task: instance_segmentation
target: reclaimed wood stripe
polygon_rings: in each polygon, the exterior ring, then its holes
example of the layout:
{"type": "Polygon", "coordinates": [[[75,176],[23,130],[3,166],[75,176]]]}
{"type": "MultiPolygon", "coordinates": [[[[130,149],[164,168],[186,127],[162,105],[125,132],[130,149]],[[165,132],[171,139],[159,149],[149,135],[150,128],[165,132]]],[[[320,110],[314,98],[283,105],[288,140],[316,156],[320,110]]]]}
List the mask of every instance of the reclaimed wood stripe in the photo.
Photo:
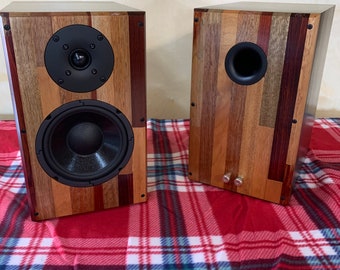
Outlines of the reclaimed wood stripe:
{"type": "Polygon", "coordinates": [[[103,188],[103,193],[104,209],[106,209],[114,207],[119,206],[119,202],[118,183],[118,176],[117,176],[112,179],[102,184],[103,188]]]}
{"type": "Polygon", "coordinates": [[[72,213],[68,213],[70,214],[74,214],[92,211],[94,211],[95,207],[95,199],[94,188],[92,187],[80,187],[82,188],[76,187],[71,187],[70,190],[71,199],[72,203],[72,213]]]}
{"type": "Polygon", "coordinates": [[[214,133],[212,154],[211,177],[211,185],[217,186],[223,188],[225,184],[223,178],[225,171],[226,150],[228,142],[228,132],[230,108],[231,104],[230,91],[233,82],[229,78],[226,73],[225,66],[225,58],[227,53],[235,43],[237,34],[238,11],[234,12],[222,13],[221,24],[221,35],[219,47],[220,47],[219,57],[216,98],[214,125],[214,133]]]}
{"type": "Polygon", "coordinates": [[[292,14],[290,20],[287,41],[280,93],[274,134],[271,158],[268,178],[273,180],[282,181],[284,180],[286,161],[288,150],[289,140],[294,111],[295,104],[297,93],[304,49],[308,20],[308,14],[292,14]]]}
{"type": "Polygon", "coordinates": [[[118,180],[119,200],[119,205],[121,206],[131,204],[133,203],[133,184],[134,186],[133,179],[133,175],[131,174],[127,174],[129,175],[120,175],[118,176],[118,180]]]}
{"type": "Polygon", "coordinates": [[[271,33],[269,42],[269,46],[267,56],[268,63],[267,70],[265,77],[263,96],[261,106],[261,110],[259,124],[263,126],[274,128],[276,119],[277,110],[277,106],[279,98],[280,87],[281,83],[283,66],[285,57],[285,51],[287,40],[289,26],[290,14],[288,13],[274,13],[272,17],[272,22],[270,32],[271,33]]]}
{"type": "Polygon", "coordinates": [[[220,33],[221,23],[221,13],[205,13],[202,22],[204,25],[204,41],[205,45],[203,53],[203,68],[204,72],[202,100],[201,128],[200,133],[201,140],[200,141],[201,145],[200,150],[200,164],[199,162],[200,170],[199,178],[201,182],[210,183],[211,179],[212,154],[214,131],[214,119],[216,100],[217,83],[219,56],[220,33]]]}
{"type": "Polygon", "coordinates": [[[96,211],[105,209],[104,208],[104,193],[103,184],[101,184],[93,187],[94,197],[94,210],[96,211]]]}
{"type": "Polygon", "coordinates": [[[142,127],[146,125],[146,67],[145,50],[146,52],[145,43],[145,16],[144,12],[139,13],[131,12],[129,15],[129,35],[130,59],[131,93],[132,117],[132,127],[142,127]]]}

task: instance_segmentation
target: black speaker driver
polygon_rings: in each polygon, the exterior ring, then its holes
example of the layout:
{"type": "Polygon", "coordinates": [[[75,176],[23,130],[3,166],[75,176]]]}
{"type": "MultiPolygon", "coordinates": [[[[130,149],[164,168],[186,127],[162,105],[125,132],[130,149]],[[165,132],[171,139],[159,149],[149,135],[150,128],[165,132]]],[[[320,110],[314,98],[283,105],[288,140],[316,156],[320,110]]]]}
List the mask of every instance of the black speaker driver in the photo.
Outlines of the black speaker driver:
{"type": "Polygon", "coordinates": [[[98,30],[89,26],[84,25],[74,24],[62,28],[55,32],[46,45],[44,57],[47,71],[49,75],[60,87],[73,92],[87,92],[95,90],[104,84],[111,75],[114,65],[114,55],[112,47],[106,37],[98,30]]]}
{"type": "Polygon", "coordinates": [[[134,137],[132,128],[128,120],[123,113],[113,106],[107,103],[96,100],[77,100],[63,105],[54,110],[42,123],[39,128],[36,138],[36,154],[39,162],[43,169],[49,176],[62,183],[71,186],[80,187],[93,186],[103,183],[117,175],[130,159],[133,151],[134,143],[134,137]]]}
{"type": "Polygon", "coordinates": [[[227,73],[231,80],[238,84],[245,85],[250,85],[255,83],[262,79],[266,72],[267,68],[267,57],[265,53],[259,45],[249,42],[240,42],[233,46],[228,52],[225,59],[225,68],[227,73]]]}

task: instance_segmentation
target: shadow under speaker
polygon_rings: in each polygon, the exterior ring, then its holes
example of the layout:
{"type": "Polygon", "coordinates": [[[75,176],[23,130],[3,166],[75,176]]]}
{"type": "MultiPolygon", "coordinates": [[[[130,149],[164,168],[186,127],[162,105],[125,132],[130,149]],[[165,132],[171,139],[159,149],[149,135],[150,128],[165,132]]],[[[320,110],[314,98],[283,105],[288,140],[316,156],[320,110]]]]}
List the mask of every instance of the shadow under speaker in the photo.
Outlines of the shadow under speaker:
{"type": "Polygon", "coordinates": [[[204,8],[194,9],[194,23],[190,125],[189,168],[189,179],[265,200],[285,205],[289,203],[294,184],[295,173],[299,168],[300,160],[305,154],[308,147],[317,104],[323,68],[334,11],[334,5],[322,5],[242,2],[204,8]]]}
{"type": "Polygon", "coordinates": [[[131,204],[145,202],[147,198],[146,181],[146,87],[145,64],[145,12],[136,10],[110,2],[62,2],[15,2],[1,11],[3,40],[15,110],[27,190],[33,220],[42,220],[111,208],[131,204]]]}

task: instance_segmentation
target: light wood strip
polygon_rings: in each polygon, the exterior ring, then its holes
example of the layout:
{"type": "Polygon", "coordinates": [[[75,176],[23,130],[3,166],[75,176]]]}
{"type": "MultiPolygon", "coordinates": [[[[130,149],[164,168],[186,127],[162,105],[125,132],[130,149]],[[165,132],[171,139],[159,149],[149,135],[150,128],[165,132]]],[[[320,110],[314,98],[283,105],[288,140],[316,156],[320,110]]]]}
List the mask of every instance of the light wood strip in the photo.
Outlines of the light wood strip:
{"type": "Polygon", "coordinates": [[[228,135],[229,117],[231,102],[230,94],[230,89],[232,86],[232,82],[229,78],[224,67],[226,54],[235,43],[236,41],[238,16],[238,12],[233,12],[229,13],[223,13],[221,21],[221,29],[220,48],[218,66],[217,88],[216,97],[215,115],[213,144],[212,155],[211,180],[212,185],[220,187],[224,187],[223,175],[228,172],[225,171],[226,150],[228,142],[228,135]]]}
{"type": "Polygon", "coordinates": [[[118,182],[118,177],[114,177],[114,178],[102,184],[103,190],[103,197],[104,209],[107,209],[113,207],[119,206],[119,201],[118,182]]]}
{"type": "Polygon", "coordinates": [[[133,202],[136,203],[141,202],[145,202],[147,198],[147,185],[146,187],[147,179],[147,173],[146,168],[147,170],[146,157],[146,127],[141,127],[137,128],[134,128],[135,140],[134,154],[132,158],[133,162],[133,173],[134,171],[133,178],[134,183],[133,188],[133,202]]]}
{"type": "Polygon", "coordinates": [[[60,183],[52,179],[51,180],[52,190],[54,203],[55,213],[56,216],[61,216],[70,215],[70,213],[73,213],[72,206],[71,191],[71,187],[60,183]]]}
{"type": "Polygon", "coordinates": [[[285,50],[289,26],[290,14],[284,13],[274,13],[272,17],[272,21],[270,33],[270,37],[268,50],[267,57],[268,64],[265,79],[263,97],[261,105],[260,125],[274,128],[275,124],[277,111],[277,107],[279,96],[281,81],[283,66],[284,62],[285,50]]]}

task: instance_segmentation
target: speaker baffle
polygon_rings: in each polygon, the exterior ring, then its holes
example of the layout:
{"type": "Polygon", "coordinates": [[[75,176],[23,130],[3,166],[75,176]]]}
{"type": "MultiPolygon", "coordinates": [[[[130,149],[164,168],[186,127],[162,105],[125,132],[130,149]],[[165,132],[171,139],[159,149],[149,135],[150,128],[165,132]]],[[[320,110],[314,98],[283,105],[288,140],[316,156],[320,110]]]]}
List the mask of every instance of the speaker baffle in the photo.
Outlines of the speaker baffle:
{"type": "Polygon", "coordinates": [[[36,137],[36,153],[39,163],[48,175],[58,181],[69,186],[80,187],[92,186],[101,184],[119,174],[120,170],[127,164],[131,157],[134,145],[134,137],[132,128],[128,120],[123,113],[113,106],[107,103],[96,100],[77,100],[63,105],[54,110],[41,124],[36,137]]]}
{"type": "Polygon", "coordinates": [[[46,45],[44,57],[47,71],[52,80],[64,89],[74,92],[87,92],[95,90],[104,84],[111,75],[114,65],[114,54],[111,45],[105,36],[98,30],[89,26],[76,24],[64,27],[55,32],[46,45]]]}
{"type": "Polygon", "coordinates": [[[250,85],[255,83],[262,79],[266,72],[267,68],[267,57],[265,53],[260,46],[250,42],[242,42],[233,46],[228,52],[225,59],[225,68],[227,73],[231,80],[238,84],[245,85],[250,85]]]}

